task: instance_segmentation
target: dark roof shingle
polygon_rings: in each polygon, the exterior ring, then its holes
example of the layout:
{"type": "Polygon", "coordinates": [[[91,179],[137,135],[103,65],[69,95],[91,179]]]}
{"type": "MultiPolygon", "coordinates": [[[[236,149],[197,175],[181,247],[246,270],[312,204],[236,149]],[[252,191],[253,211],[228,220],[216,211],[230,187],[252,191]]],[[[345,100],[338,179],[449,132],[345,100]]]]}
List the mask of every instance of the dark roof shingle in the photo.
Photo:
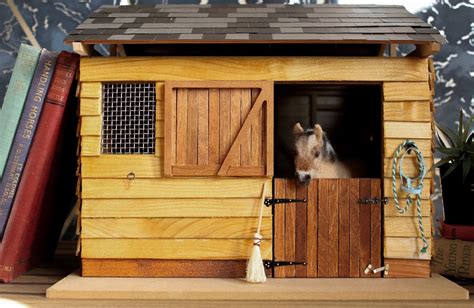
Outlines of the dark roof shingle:
{"type": "Polygon", "coordinates": [[[125,44],[144,43],[156,44],[165,43],[202,43],[203,41],[221,43],[327,43],[352,43],[369,44],[386,42],[423,44],[432,42],[445,43],[446,41],[438,31],[409,12],[402,6],[348,5],[298,5],[265,4],[261,5],[167,5],[145,6],[113,6],[105,5],[96,10],[65,39],[66,42],[125,44]]]}

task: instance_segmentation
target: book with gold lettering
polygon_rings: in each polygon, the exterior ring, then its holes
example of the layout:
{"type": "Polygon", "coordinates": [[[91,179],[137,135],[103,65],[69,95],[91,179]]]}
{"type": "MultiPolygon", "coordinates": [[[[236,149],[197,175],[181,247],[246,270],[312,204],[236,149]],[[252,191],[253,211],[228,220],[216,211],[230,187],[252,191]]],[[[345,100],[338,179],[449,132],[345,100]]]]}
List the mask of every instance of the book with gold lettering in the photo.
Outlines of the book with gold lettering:
{"type": "Polygon", "coordinates": [[[28,156],[29,151],[43,107],[46,96],[52,77],[55,65],[57,54],[43,49],[40,55],[25,102],[18,126],[16,131],[6,165],[5,170],[0,182],[0,238],[2,238],[5,229],[16,192],[23,173],[24,166],[28,156]]]}
{"type": "Polygon", "coordinates": [[[29,90],[41,50],[37,47],[21,44],[6,94],[2,103],[0,101],[0,178],[2,178],[4,173],[7,161],[14,139],[16,130],[19,123],[29,90]]]}
{"type": "Polygon", "coordinates": [[[42,112],[33,138],[29,155],[24,167],[23,175],[19,182],[11,213],[0,247],[0,280],[8,282],[34,266],[55,247],[51,243],[51,234],[56,232],[52,227],[54,223],[51,218],[55,215],[53,206],[54,202],[49,198],[47,194],[60,194],[58,185],[50,186],[58,176],[55,172],[64,167],[58,164],[61,160],[62,141],[65,139],[64,130],[68,120],[65,116],[65,112],[79,62],[79,56],[62,50],[58,56],[48,91],[47,91],[42,112]]]}

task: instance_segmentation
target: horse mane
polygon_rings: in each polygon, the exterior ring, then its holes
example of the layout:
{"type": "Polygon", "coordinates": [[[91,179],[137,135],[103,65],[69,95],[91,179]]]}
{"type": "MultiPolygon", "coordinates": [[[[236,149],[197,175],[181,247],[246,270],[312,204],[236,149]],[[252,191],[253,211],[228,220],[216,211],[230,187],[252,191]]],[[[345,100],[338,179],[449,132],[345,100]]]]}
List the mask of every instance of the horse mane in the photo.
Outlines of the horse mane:
{"type": "Polygon", "coordinates": [[[323,157],[328,160],[332,162],[334,162],[337,160],[337,156],[335,151],[332,145],[327,137],[326,133],[324,131],[323,136],[323,157]]]}

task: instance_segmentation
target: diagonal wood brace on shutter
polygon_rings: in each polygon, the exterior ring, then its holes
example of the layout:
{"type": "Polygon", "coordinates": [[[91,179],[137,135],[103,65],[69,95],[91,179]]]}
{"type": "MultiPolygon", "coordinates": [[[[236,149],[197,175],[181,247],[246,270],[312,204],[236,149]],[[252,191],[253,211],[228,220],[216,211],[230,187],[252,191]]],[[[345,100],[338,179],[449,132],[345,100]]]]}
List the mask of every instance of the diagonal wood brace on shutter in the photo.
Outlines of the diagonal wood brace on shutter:
{"type": "MultiPolygon", "coordinates": [[[[257,120],[258,114],[263,107],[264,103],[268,105],[269,98],[271,95],[265,86],[263,87],[260,93],[251,109],[246,118],[237,136],[234,141],[221,166],[218,172],[218,175],[223,176],[227,175],[233,159],[237,152],[239,150],[243,140],[250,129],[253,122],[257,120]]],[[[268,160],[267,162],[267,166],[266,175],[271,175],[268,170],[268,160]]],[[[268,159],[268,152],[272,152],[272,149],[267,148],[267,161],[268,159]]],[[[268,130],[268,108],[267,109],[267,132],[268,130]]],[[[241,172],[245,172],[243,169],[241,172]]],[[[273,161],[273,159],[270,160],[273,161]]]]}

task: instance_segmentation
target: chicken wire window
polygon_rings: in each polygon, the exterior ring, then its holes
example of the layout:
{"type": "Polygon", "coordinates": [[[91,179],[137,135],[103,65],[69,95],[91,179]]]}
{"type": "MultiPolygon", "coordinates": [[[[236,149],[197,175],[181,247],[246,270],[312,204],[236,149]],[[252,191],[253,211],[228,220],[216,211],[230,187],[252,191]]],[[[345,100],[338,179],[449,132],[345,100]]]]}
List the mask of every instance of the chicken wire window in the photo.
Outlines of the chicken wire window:
{"type": "Polygon", "coordinates": [[[104,154],[155,154],[155,112],[156,108],[155,83],[109,83],[103,85],[103,117],[102,128],[101,151],[104,154]]]}

